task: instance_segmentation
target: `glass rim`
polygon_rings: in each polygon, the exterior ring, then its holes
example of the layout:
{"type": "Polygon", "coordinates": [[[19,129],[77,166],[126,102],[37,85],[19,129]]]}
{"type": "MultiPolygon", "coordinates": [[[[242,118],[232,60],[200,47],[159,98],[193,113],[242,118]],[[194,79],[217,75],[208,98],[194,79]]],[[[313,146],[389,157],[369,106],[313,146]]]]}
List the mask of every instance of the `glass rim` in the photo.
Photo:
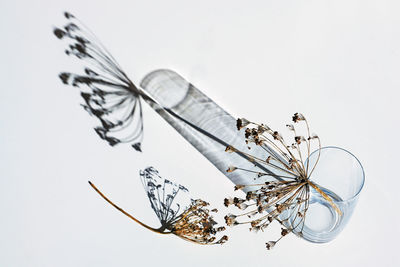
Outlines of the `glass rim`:
{"type": "Polygon", "coordinates": [[[362,173],[362,180],[358,190],[353,196],[344,200],[338,201],[334,201],[339,203],[351,201],[352,200],[358,196],[363,188],[365,183],[365,172],[363,167],[361,163],[357,157],[354,154],[347,150],[343,148],[335,146],[325,146],[327,147],[322,147],[312,152],[305,162],[307,162],[313,154],[318,152],[319,150],[330,149],[338,149],[343,151],[347,153],[353,157],[358,163],[361,169],[362,173]]]}

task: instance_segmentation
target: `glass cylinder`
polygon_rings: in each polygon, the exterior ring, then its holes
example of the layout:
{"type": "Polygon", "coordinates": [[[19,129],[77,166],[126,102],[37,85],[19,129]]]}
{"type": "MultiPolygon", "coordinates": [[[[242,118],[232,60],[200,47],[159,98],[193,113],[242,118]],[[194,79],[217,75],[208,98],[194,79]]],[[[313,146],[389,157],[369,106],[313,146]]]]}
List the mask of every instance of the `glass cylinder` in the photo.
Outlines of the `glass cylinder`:
{"type": "MultiPolygon", "coordinates": [[[[324,192],[331,197],[334,203],[340,210],[343,214],[339,216],[328,202],[319,194],[313,190],[309,209],[307,213],[303,235],[307,240],[318,243],[322,243],[330,241],[336,237],[343,229],[349,220],[353,212],[364,184],[365,176],[363,168],[360,162],[353,154],[348,151],[338,147],[323,147],[320,152],[320,158],[317,167],[312,174],[310,180],[319,185],[324,192]]],[[[314,151],[307,160],[313,166],[318,158],[318,151],[314,151]]]]}
{"type": "MultiPolygon", "coordinates": [[[[260,182],[246,172],[227,172],[228,166],[237,166],[257,173],[260,169],[278,178],[282,174],[250,161],[244,153],[225,153],[226,146],[231,145],[240,151],[246,151],[251,150],[251,156],[267,159],[269,150],[259,146],[244,143],[243,130],[239,132],[236,126],[236,119],[224,110],[208,97],[174,71],[163,69],[151,72],[141,81],[141,86],[152,99],[145,99],[154,110],[158,113],[219,170],[236,185],[247,185],[260,182]]],[[[320,186],[323,191],[332,198],[339,208],[343,210],[340,217],[328,202],[315,191],[311,190],[310,206],[302,233],[303,238],[312,242],[327,242],[333,239],[344,227],[351,215],[364,181],[364,173],[358,160],[350,153],[339,148],[322,148],[320,162],[312,175],[311,180],[320,186]]],[[[316,157],[315,151],[308,159],[311,163],[315,162],[316,157]]]]}
{"type": "Polygon", "coordinates": [[[157,70],[147,75],[141,82],[141,86],[157,103],[147,100],[150,106],[158,113],[204,156],[235,184],[249,184],[249,174],[241,172],[227,172],[228,166],[240,166],[244,168],[250,169],[254,168],[254,163],[249,162],[244,155],[236,153],[228,153],[224,151],[228,145],[234,145],[238,150],[247,151],[250,145],[252,155],[261,157],[266,155],[266,151],[258,146],[245,144],[243,131],[238,131],[236,127],[236,119],[224,110],[208,97],[174,71],[168,70],[157,70]]]}

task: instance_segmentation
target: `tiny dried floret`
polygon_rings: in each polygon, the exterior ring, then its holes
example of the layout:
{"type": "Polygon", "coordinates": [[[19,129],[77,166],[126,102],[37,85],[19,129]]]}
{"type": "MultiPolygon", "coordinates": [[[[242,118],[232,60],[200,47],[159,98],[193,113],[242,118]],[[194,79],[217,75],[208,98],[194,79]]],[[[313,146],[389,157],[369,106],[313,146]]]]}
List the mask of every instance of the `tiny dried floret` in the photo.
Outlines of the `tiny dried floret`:
{"type": "Polygon", "coordinates": [[[224,217],[226,225],[228,226],[232,226],[237,224],[236,217],[236,216],[232,214],[229,214],[224,217]]]}
{"type": "Polygon", "coordinates": [[[301,120],[305,120],[305,117],[300,113],[295,113],[292,118],[293,122],[296,122],[294,123],[301,121],[301,120]]]}
{"type": "Polygon", "coordinates": [[[238,130],[243,129],[241,128],[245,127],[250,124],[250,121],[246,120],[248,119],[242,118],[238,118],[237,121],[237,125],[236,125],[238,130]]]}
{"type": "Polygon", "coordinates": [[[295,136],[295,141],[297,144],[301,144],[301,142],[306,141],[305,137],[303,136],[295,136]]]}
{"type": "Polygon", "coordinates": [[[272,135],[272,136],[274,139],[275,140],[281,140],[282,138],[280,134],[276,131],[274,131],[272,135]]]}
{"type": "Polygon", "coordinates": [[[266,247],[269,251],[270,250],[275,246],[276,242],[274,241],[268,241],[270,242],[266,242],[266,247]]]}

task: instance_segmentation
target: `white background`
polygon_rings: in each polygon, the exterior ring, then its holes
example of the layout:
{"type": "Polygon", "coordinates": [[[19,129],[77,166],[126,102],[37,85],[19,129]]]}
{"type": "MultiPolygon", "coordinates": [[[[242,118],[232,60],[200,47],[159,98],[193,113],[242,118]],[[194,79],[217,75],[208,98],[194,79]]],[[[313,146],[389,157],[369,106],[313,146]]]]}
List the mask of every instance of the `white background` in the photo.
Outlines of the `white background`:
{"type": "Polygon", "coordinates": [[[396,1],[251,1],[124,1],[49,1],[0,1],[0,8],[0,215],[0,266],[296,266],[398,266],[399,216],[399,153],[400,19],[400,3],[396,1]],[[194,197],[202,197],[226,213],[221,204],[224,197],[232,194],[232,184],[154,112],[145,105],[145,137],[142,154],[135,152],[129,146],[110,147],[91,129],[96,123],[78,106],[81,100],[75,88],[63,86],[57,77],[59,72],[74,69],[75,62],[64,55],[63,46],[52,34],[52,25],[63,25],[63,10],[69,10],[86,23],[106,45],[135,83],[147,73],[158,68],[170,68],[176,70],[232,114],[265,123],[282,130],[295,111],[307,115],[313,130],[319,134],[324,146],[335,145],[350,150],[360,159],[366,171],[366,183],[352,219],[339,237],[328,244],[313,244],[290,235],[283,239],[273,251],[266,251],[264,242],[277,237],[274,229],[256,235],[248,232],[247,227],[230,229],[230,242],[223,246],[196,246],[173,236],[159,236],[134,223],[106,203],[86,183],[90,179],[118,204],[150,225],[158,226],[157,220],[150,207],[139,180],[138,170],[150,165],[157,167],[162,175],[188,186],[194,197]]]}

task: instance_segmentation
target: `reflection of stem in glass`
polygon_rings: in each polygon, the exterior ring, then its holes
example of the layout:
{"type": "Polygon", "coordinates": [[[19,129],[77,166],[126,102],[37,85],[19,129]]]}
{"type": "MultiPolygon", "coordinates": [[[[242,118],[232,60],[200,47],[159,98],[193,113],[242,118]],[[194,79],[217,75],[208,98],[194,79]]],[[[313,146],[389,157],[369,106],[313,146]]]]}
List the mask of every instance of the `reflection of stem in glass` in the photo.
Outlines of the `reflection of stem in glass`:
{"type": "Polygon", "coordinates": [[[314,189],[327,201],[328,201],[332,208],[341,216],[342,214],[342,212],[333,201],[324,191],[320,189],[320,187],[313,183],[314,182],[309,181],[309,185],[314,189]]]}

